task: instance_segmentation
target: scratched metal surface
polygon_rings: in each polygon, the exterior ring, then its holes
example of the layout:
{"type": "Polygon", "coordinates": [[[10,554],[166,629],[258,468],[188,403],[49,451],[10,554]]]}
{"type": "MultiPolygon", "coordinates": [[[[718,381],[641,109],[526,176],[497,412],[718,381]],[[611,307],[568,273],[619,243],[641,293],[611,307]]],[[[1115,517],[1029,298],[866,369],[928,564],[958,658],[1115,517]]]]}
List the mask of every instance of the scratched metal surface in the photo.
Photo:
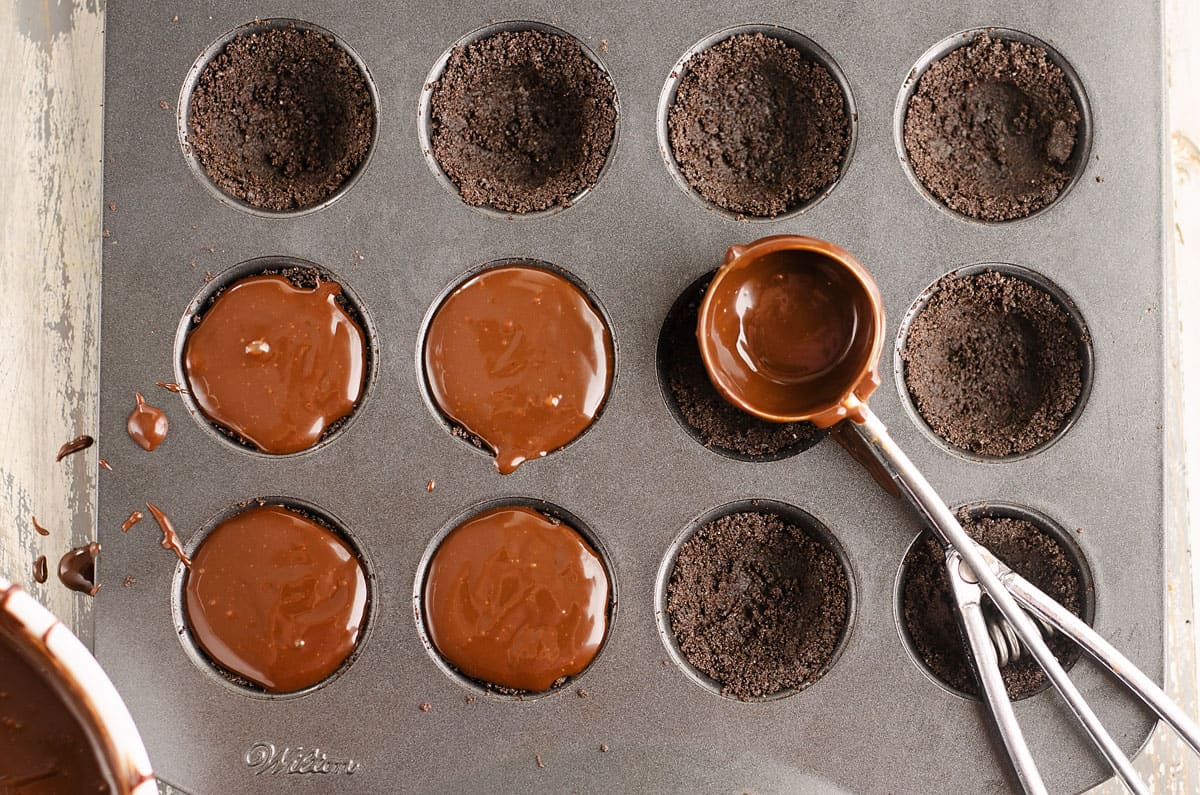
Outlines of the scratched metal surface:
{"type": "MultiPolygon", "coordinates": [[[[172,420],[171,436],[153,456],[121,443],[104,453],[123,477],[101,481],[98,512],[108,593],[96,603],[96,652],[128,702],[162,777],[194,792],[275,792],[299,786],[352,792],[502,790],[1004,791],[1010,786],[978,705],[945,692],[912,663],[895,626],[894,577],[918,524],[830,442],[782,462],[751,464],[727,460],[701,448],[673,420],[659,390],[653,355],[663,317],[681,290],[718,262],[726,246],[775,232],[809,233],[847,246],[874,272],[894,321],[934,279],[955,267],[988,260],[1025,265],[1051,278],[1077,303],[1095,339],[1096,377],[1085,409],[1066,437],[1036,457],[1000,464],[966,462],[931,443],[906,414],[890,372],[872,405],[950,503],[990,498],[1026,504],[1075,529],[1096,581],[1096,626],[1157,679],[1162,673],[1161,275],[1164,242],[1160,17],[1156,5],[1135,11],[1106,0],[1084,15],[1034,2],[978,4],[921,2],[894,16],[860,2],[702,4],[683,18],[667,3],[614,3],[606,9],[530,1],[402,13],[390,5],[276,1],[263,9],[198,3],[176,22],[125,4],[107,9],[105,189],[108,238],[103,261],[100,437],[120,438],[135,388],[153,392],[172,420]],[[372,630],[357,661],[340,676],[304,697],[265,701],[228,688],[192,661],[175,630],[170,602],[175,568],[147,524],[124,536],[115,528],[148,498],[167,509],[186,538],[237,501],[263,495],[285,495],[315,503],[340,519],[368,553],[375,578],[372,630]],[[621,606],[607,646],[576,687],[525,703],[478,696],[444,674],[421,643],[411,608],[418,563],[432,537],[467,508],[502,495],[549,500],[585,521],[610,553],[621,606]],[[849,559],[858,607],[844,651],[827,676],[800,694],[767,703],[733,703],[700,688],[670,661],[652,615],[655,571],[675,536],[693,517],[746,496],[778,499],[810,511],[838,538],[849,559]],[[577,443],[506,478],[496,475],[489,459],[449,436],[425,403],[416,364],[421,321],[440,292],[476,264],[512,256],[551,260],[592,289],[612,320],[619,371],[603,418],[577,443]],[[152,382],[174,377],[177,325],[212,273],[269,254],[301,257],[329,269],[359,295],[377,335],[375,387],[346,433],[313,453],[273,461],[226,445],[152,382]],[[212,41],[257,15],[298,17],[337,32],[366,62],[381,98],[380,137],[359,184],[329,208],[297,218],[261,218],[219,201],[189,171],[177,140],[175,106],[192,62],[212,41]],[[621,105],[620,141],[600,185],[575,207],[547,218],[504,220],[466,208],[430,174],[419,145],[416,108],[427,73],[448,45],[494,18],[550,21],[591,46],[614,79],[621,105]],[[838,188],[804,215],[744,225],[707,211],[675,186],[658,151],[655,111],[673,63],[693,44],[720,28],[765,21],[800,30],[831,54],[847,77],[859,115],[856,148],[838,188]],[[926,50],[958,30],[999,24],[1045,39],[1070,61],[1086,89],[1094,115],[1091,160],[1077,185],[1050,210],[1028,221],[994,227],[969,223],[936,208],[912,186],[898,162],[892,119],[903,81],[926,50]],[[245,759],[256,743],[319,749],[360,766],[335,782],[297,775],[257,775],[245,759]]],[[[1053,792],[1082,790],[1107,776],[1049,692],[1016,707],[1053,792]]],[[[1124,749],[1136,751],[1153,726],[1100,673],[1082,663],[1073,672],[1124,749]]]]}

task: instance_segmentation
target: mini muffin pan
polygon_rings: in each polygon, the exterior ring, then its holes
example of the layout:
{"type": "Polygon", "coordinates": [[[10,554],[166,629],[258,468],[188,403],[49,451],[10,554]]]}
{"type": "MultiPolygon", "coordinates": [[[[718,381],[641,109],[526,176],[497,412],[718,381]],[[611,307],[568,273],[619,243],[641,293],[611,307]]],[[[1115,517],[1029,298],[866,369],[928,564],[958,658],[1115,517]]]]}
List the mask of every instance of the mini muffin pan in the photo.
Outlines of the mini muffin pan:
{"type": "MultiPolygon", "coordinates": [[[[570,4],[508,0],[482,8],[283,0],[259,8],[207,1],[177,11],[116,3],[108,11],[100,445],[114,471],[102,473],[99,497],[102,589],[95,600],[96,652],[130,707],[161,777],[189,792],[579,791],[1004,792],[1015,786],[981,704],[945,690],[915,663],[897,624],[896,583],[902,558],[921,528],[911,509],[888,495],[831,439],[779,460],[737,460],[706,449],[681,427],[660,386],[655,356],[663,323],[679,296],[720,262],[727,247],[771,233],[799,233],[832,240],[855,254],[877,278],[894,331],[928,285],[950,271],[988,262],[1020,266],[1058,286],[1093,337],[1090,391],[1070,426],[1052,445],[1013,460],[968,460],[941,447],[918,424],[890,367],[871,405],[950,504],[995,501],[1037,511],[1068,530],[1093,576],[1095,626],[1153,678],[1162,681],[1162,331],[1159,302],[1164,245],[1161,19],[1159,5],[1099,0],[1084,15],[1035,0],[904,4],[743,2],[570,4]],[[312,690],[286,698],[265,697],[225,683],[195,650],[173,605],[180,573],[151,521],[120,533],[122,519],[149,499],[165,510],[190,548],[218,518],[255,497],[296,502],[332,518],[361,552],[372,582],[369,630],[348,665],[312,690]],[[420,350],[424,321],[445,291],[484,264],[510,258],[545,261],[572,273],[604,309],[614,338],[617,371],[602,415],[577,441],[502,478],[487,455],[454,437],[425,398],[420,350]],[[605,644],[590,668],[544,696],[522,699],[488,693],[435,658],[415,609],[432,545],[455,521],[499,500],[555,506],[603,549],[618,600],[605,644]],[[854,587],[849,629],[828,672],[800,692],[749,703],[721,697],[682,661],[658,610],[663,573],[683,534],[712,512],[755,499],[778,502],[810,515],[835,540],[854,587]],[[574,35],[614,81],[619,130],[602,177],[584,200],[555,212],[516,217],[469,208],[428,164],[424,102],[449,48],[482,30],[523,28],[525,22],[574,35]],[[373,354],[370,386],[350,421],[311,450],[281,458],[257,454],[216,433],[184,398],[153,386],[173,379],[190,316],[220,284],[263,257],[309,262],[340,281],[364,321],[373,354]],[[213,191],[179,139],[197,69],[239,26],[291,19],[333,32],[367,72],[377,101],[377,135],[368,161],[332,203],[284,217],[249,210],[213,191]],[[853,110],[853,146],[835,188],[797,214],[748,224],[703,205],[679,185],[659,125],[682,58],[743,27],[793,30],[829,56],[853,110]],[[984,225],[945,211],[909,179],[897,133],[913,83],[933,57],[991,25],[1047,43],[1085,97],[1078,176],[1056,202],[1026,220],[984,225]],[[161,448],[146,454],[124,434],[135,389],[166,410],[172,427],[161,448]]],[[[1053,690],[1019,701],[1016,711],[1052,792],[1079,791],[1109,776],[1053,690]]],[[[1124,750],[1136,753],[1154,722],[1086,659],[1071,672],[1124,750]]]]}

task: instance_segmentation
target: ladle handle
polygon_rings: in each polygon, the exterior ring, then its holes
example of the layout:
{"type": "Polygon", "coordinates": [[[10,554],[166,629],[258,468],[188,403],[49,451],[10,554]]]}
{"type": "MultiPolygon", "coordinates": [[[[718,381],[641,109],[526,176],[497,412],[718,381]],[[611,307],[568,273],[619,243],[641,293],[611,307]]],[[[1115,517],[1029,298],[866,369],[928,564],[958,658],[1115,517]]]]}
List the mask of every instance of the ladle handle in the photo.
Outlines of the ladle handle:
{"type": "Polygon", "coordinates": [[[1127,757],[1112,738],[1050,650],[1032,619],[1013,597],[949,508],[907,456],[891,438],[884,423],[862,401],[854,400],[847,406],[853,427],[878,455],[882,464],[889,470],[904,496],[927,520],[940,537],[957,551],[976,576],[981,587],[1014,630],[1056,689],[1060,693],[1109,764],[1130,790],[1136,793],[1145,792],[1144,787],[1127,757]]]}

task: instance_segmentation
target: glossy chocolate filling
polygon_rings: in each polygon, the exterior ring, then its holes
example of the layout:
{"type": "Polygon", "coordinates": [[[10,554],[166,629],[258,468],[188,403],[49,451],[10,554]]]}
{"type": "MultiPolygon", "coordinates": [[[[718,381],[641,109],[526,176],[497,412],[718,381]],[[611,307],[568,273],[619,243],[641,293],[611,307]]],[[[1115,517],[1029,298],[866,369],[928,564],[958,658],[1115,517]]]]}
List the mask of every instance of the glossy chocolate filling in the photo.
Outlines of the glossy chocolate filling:
{"type": "Polygon", "coordinates": [[[222,292],[205,312],[185,342],[183,367],[189,390],[203,414],[214,423],[263,452],[274,454],[295,453],[315,445],[333,425],[351,414],[364,393],[368,356],[366,336],[356,319],[341,305],[341,285],[318,278],[315,288],[298,287],[284,275],[266,274],[243,278],[222,292]]]}
{"type": "Polygon", "coordinates": [[[542,457],[574,440],[590,426],[604,403],[612,381],[614,348],[605,320],[581,289],[563,276],[532,264],[490,268],[460,284],[441,304],[430,323],[424,349],[425,372],[434,402],[443,414],[493,449],[498,471],[511,474],[522,462],[542,457]]]}
{"type": "Polygon", "coordinates": [[[744,267],[730,273],[719,285],[719,292],[712,296],[714,318],[711,329],[698,328],[698,334],[710,333],[716,361],[711,363],[743,401],[768,413],[787,416],[837,400],[871,355],[872,334],[862,332],[873,320],[869,298],[845,267],[822,254],[803,250],[784,250],[764,255],[751,267],[744,267]]]}
{"type": "Polygon", "coordinates": [[[193,637],[212,661],[233,675],[272,693],[288,693],[314,686],[338,670],[354,650],[365,625],[369,597],[366,574],[354,550],[340,536],[301,513],[280,505],[255,505],[225,520],[208,533],[193,555],[184,584],[184,610],[193,637]]]}
{"type": "Polygon", "coordinates": [[[605,638],[611,586],[602,559],[580,534],[569,526],[524,506],[503,506],[486,511],[460,525],[445,537],[431,559],[424,587],[425,620],[431,640],[442,657],[467,676],[505,689],[538,692],[547,690],[562,679],[579,673],[592,662],[605,638]]]}

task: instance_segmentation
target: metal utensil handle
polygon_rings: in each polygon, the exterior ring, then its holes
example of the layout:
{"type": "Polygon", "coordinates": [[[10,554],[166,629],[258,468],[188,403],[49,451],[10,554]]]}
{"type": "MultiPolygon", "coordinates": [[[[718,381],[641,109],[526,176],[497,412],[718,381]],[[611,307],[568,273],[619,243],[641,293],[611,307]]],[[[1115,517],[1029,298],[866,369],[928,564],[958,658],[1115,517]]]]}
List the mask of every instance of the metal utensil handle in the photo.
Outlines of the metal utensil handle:
{"type": "Polygon", "coordinates": [[[975,669],[993,718],[1023,790],[1029,795],[1047,795],[1047,790],[1018,722],[1001,673],[999,657],[991,639],[987,620],[984,614],[980,598],[982,592],[977,584],[969,584],[960,575],[960,567],[964,564],[961,557],[955,550],[949,550],[945,563],[972,656],[975,662],[975,669]]]}
{"type": "Polygon", "coordinates": [[[967,534],[953,513],[907,456],[891,438],[884,423],[864,403],[857,403],[850,414],[862,418],[853,422],[853,426],[879,454],[882,462],[892,473],[898,485],[911,504],[922,513],[936,532],[957,551],[976,574],[981,588],[985,591],[1001,614],[1007,619],[1113,769],[1133,793],[1147,792],[1128,758],[1112,738],[1064,670],[1027,614],[992,570],[977,545],[967,534]]]}
{"type": "Polygon", "coordinates": [[[1058,632],[1072,639],[1100,664],[1110,671],[1166,722],[1196,753],[1200,755],[1200,727],[1146,675],[1138,669],[1119,651],[1082,620],[1017,574],[1011,572],[1002,579],[1017,601],[1034,614],[1051,624],[1058,632]]]}

